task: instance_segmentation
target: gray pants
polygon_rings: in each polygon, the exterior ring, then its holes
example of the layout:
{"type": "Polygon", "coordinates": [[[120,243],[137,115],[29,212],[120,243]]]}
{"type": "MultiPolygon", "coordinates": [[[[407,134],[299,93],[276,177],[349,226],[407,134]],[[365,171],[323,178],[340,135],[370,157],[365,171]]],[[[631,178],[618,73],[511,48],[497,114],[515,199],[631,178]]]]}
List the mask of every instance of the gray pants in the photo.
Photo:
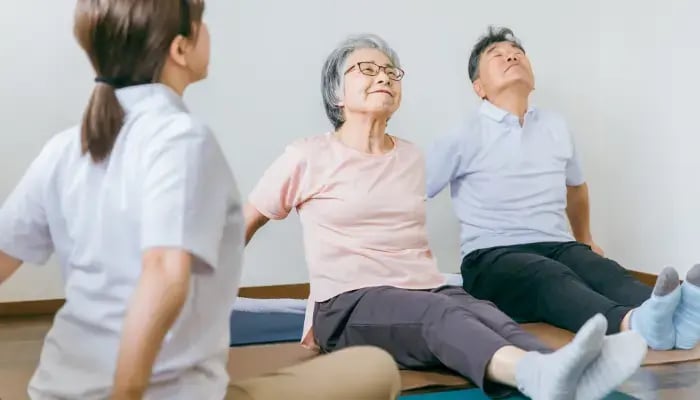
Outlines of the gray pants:
{"type": "Polygon", "coordinates": [[[467,378],[491,396],[499,396],[507,394],[515,390],[485,380],[486,369],[495,352],[505,346],[513,345],[527,351],[551,352],[548,347],[523,329],[491,303],[473,298],[460,287],[442,287],[431,290],[409,290],[383,286],[362,289],[341,294],[327,301],[315,305],[313,322],[315,338],[323,352],[330,352],[351,346],[364,345],[376,346],[389,352],[402,369],[426,369],[447,368],[467,378]]]}

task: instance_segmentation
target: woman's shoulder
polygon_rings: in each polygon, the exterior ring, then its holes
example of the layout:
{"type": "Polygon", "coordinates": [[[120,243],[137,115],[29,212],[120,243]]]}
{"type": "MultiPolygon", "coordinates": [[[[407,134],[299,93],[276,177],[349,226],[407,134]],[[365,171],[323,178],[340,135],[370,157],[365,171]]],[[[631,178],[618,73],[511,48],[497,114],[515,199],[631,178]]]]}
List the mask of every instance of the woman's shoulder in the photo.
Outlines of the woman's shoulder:
{"type": "Polygon", "coordinates": [[[130,127],[128,134],[133,139],[145,146],[158,149],[164,146],[179,146],[181,145],[190,147],[195,146],[205,148],[218,147],[218,141],[216,136],[210,127],[202,120],[196,116],[186,111],[176,111],[178,112],[161,113],[146,115],[140,120],[136,120],[130,127]]]}
{"type": "Polygon", "coordinates": [[[418,155],[422,153],[422,149],[414,142],[408,139],[394,135],[390,135],[393,139],[396,144],[397,151],[405,153],[413,153],[418,155]]]}
{"type": "Polygon", "coordinates": [[[317,152],[325,150],[331,146],[334,139],[331,132],[326,132],[321,134],[317,134],[301,137],[292,141],[287,145],[287,149],[290,150],[299,152],[303,154],[318,154],[317,152]]]}

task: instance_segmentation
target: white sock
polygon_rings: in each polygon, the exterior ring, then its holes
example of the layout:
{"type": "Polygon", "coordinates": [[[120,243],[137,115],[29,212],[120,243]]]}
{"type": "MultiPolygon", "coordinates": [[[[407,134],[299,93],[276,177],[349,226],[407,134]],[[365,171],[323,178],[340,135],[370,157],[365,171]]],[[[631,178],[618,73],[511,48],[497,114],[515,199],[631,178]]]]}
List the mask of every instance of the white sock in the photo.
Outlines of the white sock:
{"type": "Polygon", "coordinates": [[[576,390],[576,400],[597,400],[602,399],[617,388],[639,369],[647,353],[647,343],[637,332],[627,331],[604,338],[602,350],[599,356],[593,361],[582,375],[576,390]]]}
{"type": "Polygon", "coordinates": [[[607,328],[607,321],[602,315],[598,314],[585,323],[571,342],[554,353],[548,354],[529,352],[518,364],[516,368],[516,381],[521,392],[533,399],[560,400],[574,400],[576,394],[579,381],[587,367],[599,356],[607,328]]]}
{"type": "Polygon", "coordinates": [[[676,338],[675,347],[679,349],[689,350],[694,348],[700,341],[700,265],[695,265],[688,273],[685,280],[681,286],[682,298],[674,316],[673,322],[675,326],[676,338]]]}
{"type": "Polygon", "coordinates": [[[675,269],[668,267],[663,269],[658,278],[651,297],[636,309],[632,311],[630,322],[631,330],[638,332],[653,350],[668,350],[674,347],[676,340],[676,332],[673,321],[675,312],[681,301],[681,291],[678,274],[675,269]]]}

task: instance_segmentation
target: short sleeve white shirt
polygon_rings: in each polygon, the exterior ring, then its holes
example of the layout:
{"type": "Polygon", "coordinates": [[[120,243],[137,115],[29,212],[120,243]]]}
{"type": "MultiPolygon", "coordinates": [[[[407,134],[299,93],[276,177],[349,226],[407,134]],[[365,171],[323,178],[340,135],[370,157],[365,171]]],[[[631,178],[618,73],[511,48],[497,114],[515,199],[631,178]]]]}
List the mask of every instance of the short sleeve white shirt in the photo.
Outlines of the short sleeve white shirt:
{"type": "Polygon", "coordinates": [[[143,250],[153,247],[172,247],[185,249],[195,256],[188,298],[179,317],[168,333],[155,365],[148,399],[222,399],[229,381],[226,369],[228,355],[230,305],[237,292],[241,274],[244,225],[236,182],[217,140],[207,127],[191,115],[180,97],[163,84],[152,84],[119,89],[117,96],[126,114],[125,122],[108,159],[98,165],[82,154],[79,126],[55,135],[44,147],[0,209],[0,250],[26,262],[43,265],[55,252],[64,274],[66,303],[57,314],[43,346],[40,363],[30,383],[29,393],[38,398],[102,399],[110,392],[124,319],[130,298],[139,280],[143,250]]]}

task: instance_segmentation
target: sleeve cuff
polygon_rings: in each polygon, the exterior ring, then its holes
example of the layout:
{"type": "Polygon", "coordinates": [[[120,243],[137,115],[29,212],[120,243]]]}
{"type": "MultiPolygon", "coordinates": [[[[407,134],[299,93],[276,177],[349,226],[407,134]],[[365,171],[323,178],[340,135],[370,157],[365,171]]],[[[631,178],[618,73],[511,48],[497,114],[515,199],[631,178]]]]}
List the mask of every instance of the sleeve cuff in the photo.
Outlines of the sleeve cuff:
{"type": "Polygon", "coordinates": [[[52,253],[53,252],[39,252],[33,249],[20,246],[16,244],[13,245],[0,241],[0,250],[10,256],[20,260],[24,263],[28,263],[41,266],[47,263],[52,253]]]}
{"type": "Polygon", "coordinates": [[[248,198],[248,202],[265,217],[271,220],[280,220],[284,219],[288,216],[289,212],[275,212],[261,205],[265,202],[259,201],[256,197],[254,192],[248,198]]]}

